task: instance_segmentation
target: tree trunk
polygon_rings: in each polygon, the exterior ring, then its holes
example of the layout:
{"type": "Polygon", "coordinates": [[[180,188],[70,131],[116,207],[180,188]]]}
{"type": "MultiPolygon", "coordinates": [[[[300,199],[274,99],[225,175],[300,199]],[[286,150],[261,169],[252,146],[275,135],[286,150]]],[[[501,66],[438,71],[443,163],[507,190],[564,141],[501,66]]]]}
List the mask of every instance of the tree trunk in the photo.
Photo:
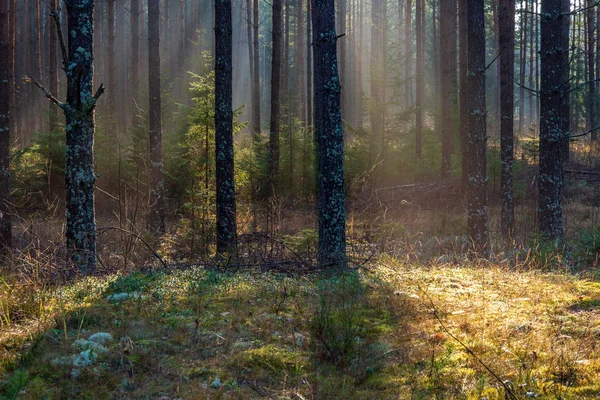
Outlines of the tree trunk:
{"type": "Polygon", "coordinates": [[[139,0],[131,0],[130,5],[131,43],[131,90],[134,103],[139,91],[139,39],[140,35],[139,28],[139,17],[140,13],[139,8],[139,0]]]}
{"type": "MultiPolygon", "coordinates": [[[[456,61],[457,57],[456,50],[456,17],[457,5],[455,0],[443,0],[440,6],[440,22],[441,40],[440,44],[442,64],[441,93],[442,135],[442,151],[441,174],[442,180],[450,176],[451,168],[452,145],[453,129],[455,124],[457,109],[456,105],[457,101],[457,78],[456,61]]],[[[419,73],[419,66],[416,73],[419,73]]]]}
{"type": "Polygon", "coordinates": [[[68,16],[68,57],[66,61],[67,87],[67,102],[64,108],[66,120],[66,161],[65,168],[67,197],[66,222],[66,237],[68,257],[82,272],[89,272],[96,267],[96,233],[94,195],[94,189],[96,177],[94,171],[94,131],[95,127],[94,116],[95,103],[100,91],[94,96],[92,92],[93,76],[92,62],[93,58],[93,30],[94,0],[81,1],[75,0],[65,0],[68,16]]]}
{"type": "MultiPolygon", "coordinates": [[[[107,23],[108,29],[107,36],[108,68],[107,94],[108,118],[114,118],[115,108],[116,83],[115,74],[115,0],[107,0],[107,23]]],[[[116,130],[110,128],[109,132],[112,132],[113,137],[116,137],[116,130]]]]}
{"type": "Polygon", "coordinates": [[[269,191],[270,195],[275,194],[279,183],[280,131],[280,94],[282,55],[282,4],[282,0],[273,0],[272,29],[272,50],[271,93],[271,115],[269,145],[269,191]]]}
{"type": "MultiPolygon", "coordinates": [[[[404,76],[405,98],[405,103],[407,110],[412,106],[411,102],[412,92],[411,84],[412,62],[412,23],[412,0],[406,0],[405,6],[406,6],[404,17],[405,49],[405,67],[404,76]]],[[[418,151],[416,156],[419,156],[418,151]]]]}
{"type": "MultiPolygon", "coordinates": [[[[562,152],[563,162],[569,161],[570,155],[570,141],[569,136],[571,133],[571,110],[570,83],[567,81],[564,88],[565,93],[561,110],[562,114],[563,133],[565,137],[562,146],[562,152]]],[[[562,25],[562,31],[563,49],[569,49],[570,18],[563,18],[562,25]]],[[[562,59],[563,66],[566,79],[570,79],[570,66],[569,51],[564,51],[562,59]]],[[[571,5],[570,0],[562,0],[563,13],[569,13],[571,10],[571,5]]],[[[600,57],[597,51],[596,57],[600,57]]]]}
{"type": "Polygon", "coordinates": [[[154,234],[159,236],[165,234],[165,215],[162,144],[161,86],[160,65],[160,0],[148,0],[148,51],[149,87],[149,179],[150,189],[148,223],[150,229],[154,234]]]}
{"type": "Polygon", "coordinates": [[[424,37],[425,33],[424,28],[424,0],[416,0],[416,83],[416,105],[415,109],[416,115],[416,144],[415,151],[417,158],[422,158],[422,141],[423,119],[423,105],[425,88],[424,75],[424,58],[425,54],[424,37]]]}
{"type": "Polygon", "coordinates": [[[587,78],[588,82],[587,89],[587,106],[586,131],[591,131],[592,142],[596,142],[598,139],[598,135],[596,130],[597,126],[597,107],[595,73],[595,59],[594,55],[595,45],[595,41],[594,36],[596,28],[595,20],[595,11],[594,7],[595,1],[591,0],[586,1],[587,12],[586,10],[587,28],[586,42],[587,48],[587,78]]]}
{"type": "Polygon", "coordinates": [[[501,121],[500,133],[501,147],[501,190],[502,196],[501,219],[501,231],[504,237],[511,238],[514,231],[514,209],[513,186],[514,128],[514,59],[515,39],[514,35],[515,29],[515,0],[499,0],[499,43],[501,44],[500,53],[501,121]]]}
{"type": "Polygon", "coordinates": [[[9,117],[10,113],[11,87],[13,83],[12,70],[13,58],[10,51],[11,47],[9,30],[10,26],[10,13],[14,11],[9,9],[9,5],[8,1],[3,1],[0,5],[0,54],[5,55],[0,58],[0,256],[12,245],[11,211],[10,184],[10,121],[9,117]]]}
{"type": "Polygon", "coordinates": [[[468,37],[467,0],[459,0],[459,19],[460,67],[459,86],[460,84],[460,97],[459,101],[460,113],[460,131],[461,157],[461,182],[463,190],[466,191],[468,172],[468,166],[469,158],[468,154],[469,110],[468,79],[468,37]]]}
{"type": "Polygon", "coordinates": [[[539,152],[540,156],[539,199],[539,232],[549,240],[561,239],[563,235],[561,194],[563,183],[562,152],[562,146],[564,139],[562,115],[560,111],[563,105],[564,85],[566,79],[563,56],[562,52],[568,50],[563,48],[563,18],[569,18],[562,15],[562,0],[542,0],[541,37],[541,88],[540,143],[539,152]]]}
{"type": "Polygon", "coordinates": [[[234,171],[233,130],[232,85],[232,13],[231,0],[215,0],[215,123],[216,170],[217,246],[217,255],[237,258],[237,236],[234,171]]]}
{"type": "Polygon", "coordinates": [[[260,22],[259,17],[259,0],[254,0],[253,15],[254,19],[253,24],[253,30],[254,34],[253,39],[253,54],[254,60],[253,64],[254,68],[253,83],[254,90],[252,95],[253,113],[253,125],[255,138],[257,138],[261,131],[261,118],[260,87],[260,72],[259,33],[259,26],[260,22]]]}
{"type": "Polygon", "coordinates": [[[383,21],[382,12],[382,0],[372,0],[371,49],[371,117],[371,127],[370,150],[371,166],[374,166],[382,161],[384,126],[383,115],[382,88],[383,84],[382,80],[384,71],[382,52],[383,45],[382,40],[383,21]]]}
{"type": "Polygon", "coordinates": [[[296,8],[297,28],[296,53],[296,81],[297,107],[296,113],[303,126],[307,126],[306,115],[306,94],[305,90],[306,86],[305,67],[305,52],[304,25],[303,0],[297,0],[296,8]]]}
{"type": "Polygon", "coordinates": [[[341,90],[340,80],[338,76],[334,0],[312,0],[313,8],[313,28],[315,87],[315,109],[316,151],[318,162],[318,213],[319,235],[319,262],[322,267],[335,268],[346,268],[344,176],[344,146],[340,96],[341,90]]]}
{"type": "Polygon", "coordinates": [[[469,117],[469,155],[467,195],[468,209],[467,221],[469,237],[475,253],[486,257],[489,252],[487,175],[486,145],[487,141],[486,129],[485,62],[485,27],[484,4],[479,0],[468,0],[467,5],[468,35],[468,69],[469,117]]]}
{"type": "Polygon", "coordinates": [[[523,129],[525,121],[525,74],[526,64],[525,60],[527,53],[527,38],[526,34],[528,29],[528,23],[529,15],[527,7],[528,1],[525,0],[525,7],[521,9],[521,17],[522,23],[520,37],[520,65],[519,88],[519,135],[523,135],[524,133],[523,129]]]}

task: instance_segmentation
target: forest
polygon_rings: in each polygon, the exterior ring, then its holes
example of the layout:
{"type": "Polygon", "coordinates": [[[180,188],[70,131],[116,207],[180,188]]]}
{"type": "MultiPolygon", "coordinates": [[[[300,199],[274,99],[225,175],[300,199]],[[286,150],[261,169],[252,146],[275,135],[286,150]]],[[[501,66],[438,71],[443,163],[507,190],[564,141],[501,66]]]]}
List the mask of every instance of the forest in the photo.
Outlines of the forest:
{"type": "Polygon", "coordinates": [[[0,399],[493,399],[600,399],[600,1],[589,0],[0,0],[0,399]]]}

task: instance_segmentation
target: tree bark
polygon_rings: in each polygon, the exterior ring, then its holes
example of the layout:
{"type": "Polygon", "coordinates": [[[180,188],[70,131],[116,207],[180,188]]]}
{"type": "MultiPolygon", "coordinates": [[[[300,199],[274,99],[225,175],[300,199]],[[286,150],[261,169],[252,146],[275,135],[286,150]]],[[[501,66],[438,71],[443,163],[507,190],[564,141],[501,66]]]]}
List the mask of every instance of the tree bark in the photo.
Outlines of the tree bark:
{"type": "Polygon", "coordinates": [[[568,50],[563,48],[563,18],[569,18],[562,14],[562,0],[542,0],[541,25],[541,100],[539,162],[539,219],[539,232],[549,240],[557,240],[563,237],[561,192],[563,185],[562,146],[564,140],[563,123],[561,109],[563,105],[564,85],[566,80],[563,56],[563,52],[568,50]]]}
{"type": "Polygon", "coordinates": [[[237,258],[237,235],[234,168],[233,131],[232,80],[232,13],[231,0],[215,0],[215,121],[216,175],[217,241],[217,254],[223,257],[237,258]]]}
{"type": "Polygon", "coordinates": [[[162,128],[161,95],[160,56],[160,0],[148,0],[148,57],[149,79],[149,181],[150,188],[148,224],[152,232],[159,236],[165,234],[165,215],[162,146],[162,128]]]}
{"type": "Polygon", "coordinates": [[[513,170],[514,144],[514,79],[515,21],[515,0],[499,0],[499,43],[503,46],[499,49],[501,53],[500,58],[501,120],[500,134],[501,146],[501,190],[502,196],[501,219],[501,231],[504,237],[509,238],[513,236],[514,228],[513,170]]]}
{"type": "Polygon", "coordinates": [[[334,0],[312,0],[313,10],[312,17],[314,30],[313,35],[314,51],[316,151],[318,163],[318,213],[319,235],[319,262],[322,267],[331,268],[346,268],[345,222],[346,218],[344,192],[344,145],[341,106],[341,87],[338,73],[337,56],[337,36],[335,26],[335,9],[334,0]]]}
{"type": "Polygon", "coordinates": [[[485,87],[486,83],[485,72],[486,67],[485,62],[485,26],[484,5],[481,0],[468,0],[467,5],[468,35],[468,69],[469,117],[469,155],[467,197],[468,207],[467,221],[469,237],[475,254],[487,256],[489,252],[487,174],[486,146],[487,142],[486,127],[486,104],[485,87]]]}
{"type": "Polygon", "coordinates": [[[587,88],[586,127],[586,131],[591,131],[591,137],[593,142],[598,141],[598,132],[592,129],[597,128],[597,113],[596,84],[595,80],[596,76],[595,71],[595,59],[594,55],[595,47],[595,41],[594,34],[596,29],[595,18],[594,0],[586,0],[586,8],[587,6],[586,15],[587,24],[586,29],[586,42],[587,50],[586,54],[587,58],[587,77],[588,83],[587,88]]]}
{"type": "Polygon", "coordinates": [[[424,27],[424,0],[416,0],[416,105],[415,109],[416,115],[416,135],[415,151],[417,159],[422,157],[422,142],[423,120],[423,105],[425,91],[424,72],[424,58],[425,54],[424,38],[425,34],[424,27]]]}
{"type": "Polygon", "coordinates": [[[66,221],[66,237],[68,257],[82,272],[90,272],[96,267],[96,233],[94,195],[94,189],[96,177],[94,171],[94,132],[95,126],[94,117],[95,103],[100,92],[93,96],[93,34],[94,0],[65,0],[68,16],[68,57],[65,63],[67,79],[67,102],[64,108],[66,120],[66,162],[65,167],[67,198],[66,221]]]}
{"type": "Polygon", "coordinates": [[[276,193],[279,181],[280,135],[280,95],[282,55],[282,0],[273,0],[272,23],[272,54],[271,87],[271,114],[269,144],[269,192],[271,196],[276,193]]]}
{"type": "Polygon", "coordinates": [[[382,0],[372,0],[371,51],[371,117],[371,128],[370,149],[371,167],[382,161],[384,142],[384,126],[383,109],[384,105],[382,100],[383,72],[384,68],[383,61],[383,52],[382,33],[383,29],[382,0]]]}
{"type": "Polygon", "coordinates": [[[519,134],[522,135],[524,134],[523,128],[525,121],[525,76],[526,64],[525,60],[527,53],[527,35],[529,14],[527,6],[529,0],[525,0],[525,8],[521,7],[521,17],[522,23],[520,37],[520,71],[519,82],[519,134]]]}
{"type": "Polygon", "coordinates": [[[136,100],[139,90],[139,40],[140,36],[139,27],[139,17],[140,13],[139,8],[139,0],[131,0],[130,5],[131,43],[131,83],[132,99],[136,100]]]}
{"type": "Polygon", "coordinates": [[[10,13],[15,10],[10,10],[8,1],[3,1],[0,5],[0,54],[5,55],[0,58],[0,256],[12,245],[11,205],[10,188],[10,130],[11,86],[13,82],[12,72],[13,70],[13,58],[10,51],[11,47],[9,30],[10,26],[10,13]]]}
{"type": "Polygon", "coordinates": [[[469,158],[468,154],[469,108],[468,81],[468,31],[467,8],[467,0],[459,0],[459,35],[460,51],[459,58],[460,68],[459,83],[460,97],[459,101],[460,113],[460,133],[461,155],[461,182],[463,190],[466,192],[468,172],[468,166],[469,158]]]}
{"type": "MultiPolygon", "coordinates": [[[[455,0],[445,0],[440,2],[440,29],[441,33],[440,38],[441,59],[445,61],[442,64],[441,95],[442,131],[442,151],[441,174],[442,180],[450,176],[451,168],[452,144],[453,131],[455,124],[457,109],[456,105],[457,101],[457,78],[456,61],[457,57],[456,50],[456,19],[457,5],[455,0]]],[[[419,73],[419,66],[416,71],[419,73]]]]}

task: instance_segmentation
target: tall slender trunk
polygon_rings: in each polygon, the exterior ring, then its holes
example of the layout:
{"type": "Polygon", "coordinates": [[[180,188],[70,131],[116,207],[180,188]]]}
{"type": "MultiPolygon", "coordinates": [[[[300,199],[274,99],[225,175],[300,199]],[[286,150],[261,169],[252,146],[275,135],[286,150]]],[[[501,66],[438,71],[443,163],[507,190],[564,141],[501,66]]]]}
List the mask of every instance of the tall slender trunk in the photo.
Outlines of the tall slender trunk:
{"type": "Polygon", "coordinates": [[[502,196],[501,219],[501,231],[504,237],[511,238],[514,231],[514,208],[513,185],[514,129],[514,57],[515,39],[514,35],[515,29],[515,0],[499,0],[499,43],[502,45],[500,59],[501,113],[501,130],[500,134],[501,146],[501,190],[502,196]]]}
{"type": "MultiPolygon", "coordinates": [[[[561,146],[563,161],[569,161],[570,155],[570,141],[569,136],[571,133],[571,110],[570,83],[567,81],[565,85],[565,93],[561,110],[562,116],[563,133],[565,137],[561,146]]],[[[563,18],[562,25],[562,45],[564,49],[569,49],[570,18],[563,18]]],[[[564,51],[562,55],[562,60],[565,76],[568,81],[570,78],[570,62],[569,51],[564,51]]],[[[569,13],[571,10],[571,4],[570,0],[562,0],[563,13],[569,13]]],[[[600,19],[597,19],[597,23],[599,23],[600,19]]],[[[600,56],[597,52],[596,57],[600,56]]]]}
{"type": "Polygon", "coordinates": [[[592,142],[598,142],[598,134],[596,130],[597,126],[597,113],[596,84],[595,80],[596,76],[595,71],[595,58],[594,54],[595,46],[595,32],[596,28],[595,17],[595,11],[594,7],[595,1],[591,0],[587,0],[586,3],[587,11],[586,9],[587,31],[586,41],[587,49],[587,78],[588,82],[587,89],[587,108],[586,131],[591,131],[592,142]]]}
{"type": "Polygon", "coordinates": [[[485,72],[485,37],[485,26],[484,3],[479,0],[468,0],[467,5],[468,35],[468,71],[469,115],[469,160],[467,193],[468,211],[467,218],[468,234],[475,253],[486,257],[489,252],[489,237],[488,210],[486,146],[487,142],[485,113],[486,105],[485,87],[486,83],[485,72]]]}
{"type": "Polygon", "coordinates": [[[237,233],[234,171],[233,126],[232,85],[232,13],[231,0],[214,0],[215,12],[215,128],[216,166],[217,254],[226,257],[237,258],[237,233]]]}
{"type": "Polygon", "coordinates": [[[440,38],[441,59],[445,61],[442,63],[441,96],[442,130],[442,151],[441,174],[442,180],[450,176],[451,168],[452,144],[453,132],[455,125],[457,110],[457,76],[456,61],[457,57],[456,50],[456,17],[457,5],[455,0],[445,0],[441,2],[440,11],[440,29],[441,33],[440,38]]]}
{"type": "Polygon", "coordinates": [[[272,49],[271,92],[271,114],[269,144],[269,192],[271,195],[275,194],[279,183],[280,133],[280,87],[282,79],[281,76],[282,54],[282,0],[273,0],[272,23],[272,49]]]}
{"type": "Polygon", "coordinates": [[[382,5],[382,0],[372,0],[372,14],[371,18],[372,22],[371,29],[371,83],[371,127],[370,150],[371,166],[375,166],[377,163],[382,162],[383,142],[382,138],[384,133],[383,109],[384,105],[382,101],[383,72],[384,68],[383,64],[382,39],[383,24],[382,5]]]}
{"type": "Polygon", "coordinates": [[[252,80],[253,88],[254,88],[252,96],[253,112],[253,132],[256,139],[261,132],[261,118],[260,87],[260,72],[259,33],[259,26],[260,22],[259,17],[259,0],[254,0],[253,15],[253,60],[254,58],[253,67],[254,67],[252,80]]]}
{"type": "Polygon", "coordinates": [[[337,268],[346,268],[346,259],[344,178],[344,146],[341,107],[341,89],[337,65],[337,36],[335,28],[335,11],[334,0],[312,0],[314,11],[312,15],[314,28],[313,39],[314,46],[315,98],[316,149],[318,164],[318,214],[319,236],[319,262],[322,267],[337,268]]]}
{"type": "Polygon", "coordinates": [[[347,0],[337,0],[337,5],[338,11],[336,20],[338,24],[337,31],[340,35],[344,35],[339,41],[338,45],[339,65],[339,71],[341,86],[342,87],[341,98],[342,114],[345,119],[348,115],[347,110],[348,110],[347,105],[348,98],[344,89],[346,86],[348,78],[347,73],[347,31],[346,33],[347,25],[346,17],[347,11],[347,0]]]}
{"type": "Polygon", "coordinates": [[[149,182],[150,187],[148,225],[153,233],[159,236],[165,234],[165,214],[163,172],[162,141],[161,83],[160,68],[160,0],[148,0],[148,51],[149,87],[149,182]]]}
{"type": "MultiPolygon", "coordinates": [[[[529,72],[528,87],[532,89],[534,88],[534,74],[535,56],[534,52],[535,48],[535,42],[537,21],[537,17],[534,13],[534,3],[537,4],[537,0],[531,0],[531,7],[530,30],[529,55],[529,72]]],[[[529,98],[528,111],[528,120],[531,124],[535,121],[534,98],[534,93],[529,93],[527,94],[529,98]]]]}
{"type": "Polygon", "coordinates": [[[424,0],[416,0],[416,105],[415,109],[416,115],[416,144],[415,151],[417,158],[422,158],[422,142],[423,118],[423,106],[425,86],[424,77],[424,58],[425,54],[424,41],[424,16],[425,12],[424,7],[424,0]]]}
{"type": "MultiPolygon", "coordinates": [[[[115,0],[107,0],[107,30],[108,28],[107,37],[108,66],[107,99],[108,118],[114,118],[116,93],[115,66],[115,0]]],[[[116,136],[116,132],[112,129],[108,132],[113,132],[113,136],[116,136]]]]}
{"type": "MultiPolygon", "coordinates": [[[[412,0],[406,0],[405,6],[406,6],[404,14],[404,29],[406,50],[405,53],[405,67],[404,76],[405,98],[406,109],[412,106],[411,102],[412,92],[411,82],[412,66],[412,4],[412,0]]],[[[417,150],[417,157],[419,154],[417,150]]]]}
{"type": "Polygon", "coordinates": [[[458,0],[459,6],[459,34],[460,52],[459,56],[460,70],[459,81],[460,97],[459,101],[460,113],[460,133],[461,155],[461,184],[464,192],[466,190],[468,171],[468,166],[469,158],[468,153],[469,149],[468,142],[469,120],[469,106],[468,83],[468,39],[467,0],[458,0]]]}
{"type": "Polygon", "coordinates": [[[297,108],[296,113],[299,119],[304,126],[307,126],[306,117],[306,94],[305,90],[306,86],[305,67],[305,51],[304,28],[304,23],[303,0],[297,0],[296,9],[297,26],[296,53],[296,84],[297,104],[297,108]]]}
{"type": "Polygon", "coordinates": [[[521,17],[522,23],[520,35],[520,57],[519,96],[519,134],[522,135],[524,134],[523,128],[525,123],[525,76],[526,63],[525,59],[527,54],[527,38],[526,34],[528,29],[528,25],[529,15],[527,6],[528,4],[528,0],[524,0],[525,4],[525,8],[521,7],[521,17]]]}
{"type": "Polygon", "coordinates": [[[139,90],[139,40],[140,36],[139,27],[139,18],[140,14],[139,7],[139,0],[131,0],[130,5],[131,42],[131,73],[130,77],[132,96],[135,103],[139,90]]]}
{"type": "Polygon", "coordinates": [[[83,1],[65,0],[68,16],[68,57],[65,61],[67,80],[67,102],[64,108],[66,120],[66,162],[65,167],[67,198],[66,217],[66,233],[67,251],[69,258],[81,271],[89,272],[96,267],[96,235],[94,190],[96,178],[94,171],[94,132],[95,128],[94,113],[96,101],[102,90],[93,95],[93,32],[94,0],[83,1]]]}
{"type": "Polygon", "coordinates": [[[565,94],[564,85],[566,80],[563,55],[563,44],[563,18],[568,18],[562,11],[562,0],[542,0],[541,37],[541,90],[540,143],[539,147],[540,161],[538,219],[540,233],[550,240],[562,239],[563,234],[561,193],[563,185],[562,148],[564,139],[562,114],[560,112],[565,94]]]}
{"type": "Polygon", "coordinates": [[[12,70],[13,72],[13,58],[11,54],[11,47],[9,30],[10,28],[10,14],[13,10],[9,9],[9,2],[3,1],[0,5],[0,54],[5,55],[0,58],[0,256],[12,245],[12,239],[10,181],[10,131],[11,87],[13,83],[12,70]]]}

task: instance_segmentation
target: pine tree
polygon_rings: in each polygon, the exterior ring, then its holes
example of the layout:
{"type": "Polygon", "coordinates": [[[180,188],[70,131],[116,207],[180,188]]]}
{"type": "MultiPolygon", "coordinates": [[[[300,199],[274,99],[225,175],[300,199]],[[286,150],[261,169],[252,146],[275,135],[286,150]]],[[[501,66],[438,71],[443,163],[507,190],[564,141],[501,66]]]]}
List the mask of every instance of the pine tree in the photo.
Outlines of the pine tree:
{"type": "Polygon", "coordinates": [[[485,61],[485,17],[483,0],[468,0],[467,5],[468,37],[468,82],[469,104],[469,131],[468,135],[469,151],[467,195],[468,209],[467,219],[468,234],[473,246],[473,252],[486,257],[489,251],[488,203],[487,184],[487,167],[486,152],[487,138],[486,134],[485,61]]]}
{"type": "Polygon", "coordinates": [[[13,58],[10,51],[11,45],[9,38],[10,11],[8,1],[3,1],[0,5],[0,52],[3,56],[0,57],[0,254],[12,245],[12,235],[10,209],[11,200],[10,197],[10,122],[9,117],[10,113],[11,87],[13,80],[12,73],[12,69],[13,58]]]}
{"type": "Polygon", "coordinates": [[[501,187],[502,197],[501,220],[501,233],[507,237],[511,237],[514,229],[513,171],[514,143],[514,62],[515,38],[514,34],[515,28],[515,0],[499,0],[499,42],[501,46],[500,51],[500,64],[501,128],[501,187]]]}
{"type": "Polygon", "coordinates": [[[318,163],[317,167],[318,193],[319,262],[322,267],[345,268],[346,262],[345,219],[346,221],[344,191],[344,144],[340,97],[341,87],[338,73],[334,0],[312,0],[313,41],[314,47],[315,121],[316,151],[318,163]]]}
{"type": "Polygon", "coordinates": [[[235,259],[237,255],[237,234],[235,192],[234,171],[233,132],[232,83],[232,11],[231,0],[215,0],[215,122],[216,172],[217,244],[217,254],[235,259]]]}
{"type": "Polygon", "coordinates": [[[539,170],[540,168],[538,210],[539,232],[549,240],[561,239],[563,235],[562,216],[562,204],[561,195],[563,184],[562,150],[565,134],[561,110],[566,94],[564,84],[568,78],[565,73],[566,68],[563,57],[564,48],[563,31],[563,18],[569,18],[562,10],[563,6],[563,0],[542,0],[541,25],[541,77],[540,98],[541,102],[540,119],[539,170]]]}
{"type": "Polygon", "coordinates": [[[162,129],[161,96],[160,55],[160,0],[148,0],[148,42],[149,82],[149,143],[150,153],[149,174],[150,196],[149,200],[150,206],[148,218],[148,225],[154,234],[161,235],[165,233],[165,215],[162,148],[162,129]]]}

